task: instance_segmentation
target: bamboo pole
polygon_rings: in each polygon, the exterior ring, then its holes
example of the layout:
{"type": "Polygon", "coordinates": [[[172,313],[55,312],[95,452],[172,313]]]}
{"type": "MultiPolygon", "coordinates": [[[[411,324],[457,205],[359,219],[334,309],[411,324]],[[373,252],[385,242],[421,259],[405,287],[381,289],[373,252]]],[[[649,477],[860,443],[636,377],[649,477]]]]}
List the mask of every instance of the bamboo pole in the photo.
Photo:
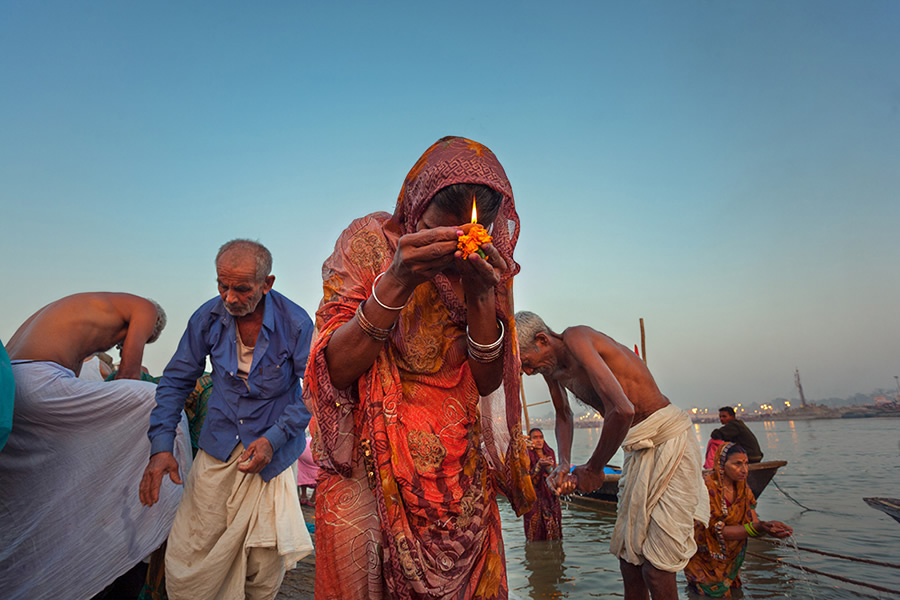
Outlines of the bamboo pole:
{"type": "Polygon", "coordinates": [[[524,383],[522,375],[520,373],[520,395],[524,419],[525,428],[524,433],[530,432],[530,423],[524,389],[524,383]]]}
{"type": "Polygon", "coordinates": [[[642,358],[645,364],[647,364],[646,346],[645,335],[644,318],[639,319],[640,324],[641,340],[641,350],[642,358]]]}

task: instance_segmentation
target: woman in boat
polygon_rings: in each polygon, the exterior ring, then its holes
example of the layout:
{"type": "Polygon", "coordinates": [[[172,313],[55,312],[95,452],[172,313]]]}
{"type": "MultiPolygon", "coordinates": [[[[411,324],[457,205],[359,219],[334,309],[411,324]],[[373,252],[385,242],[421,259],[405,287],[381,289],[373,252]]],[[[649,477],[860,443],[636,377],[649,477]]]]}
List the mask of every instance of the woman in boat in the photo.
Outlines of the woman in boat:
{"type": "Polygon", "coordinates": [[[530,445],[528,452],[530,463],[530,475],[536,495],[536,500],[533,508],[524,517],[525,536],[528,541],[538,541],[562,539],[561,518],[561,509],[559,496],[553,493],[547,484],[546,479],[549,474],[556,465],[555,453],[545,442],[542,430],[538,428],[534,428],[529,431],[530,445]]]}
{"type": "Polygon", "coordinates": [[[767,535],[780,538],[792,535],[792,528],[778,521],[760,521],[755,511],[756,499],[746,482],[748,474],[748,458],[744,449],[739,445],[729,442],[719,447],[716,453],[713,471],[703,476],[709,492],[711,514],[708,526],[695,522],[695,540],[699,548],[684,570],[691,591],[706,597],[731,597],[732,590],[742,587],[738,572],[744,560],[748,537],[767,535]]]}
{"type": "Polygon", "coordinates": [[[319,334],[311,353],[304,382],[318,422],[316,457],[321,468],[316,499],[316,597],[355,600],[430,598],[507,599],[508,589],[497,494],[503,492],[522,515],[534,502],[524,438],[520,435],[519,362],[516,352],[511,286],[519,267],[513,257],[519,225],[510,184],[499,161],[487,147],[467,139],[449,136],[431,146],[408,173],[392,215],[381,211],[356,220],[342,233],[323,268],[324,296],[315,320],[319,334]],[[473,201],[477,209],[477,220],[494,239],[466,258],[457,247],[473,229],[473,201]]]}

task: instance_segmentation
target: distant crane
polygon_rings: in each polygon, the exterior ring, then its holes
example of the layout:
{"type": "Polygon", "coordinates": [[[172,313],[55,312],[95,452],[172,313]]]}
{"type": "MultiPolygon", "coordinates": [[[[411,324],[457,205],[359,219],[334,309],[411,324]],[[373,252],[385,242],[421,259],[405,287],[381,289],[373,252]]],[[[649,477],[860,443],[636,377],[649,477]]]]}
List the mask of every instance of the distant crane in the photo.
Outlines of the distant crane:
{"type": "Polygon", "coordinates": [[[795,382],[800,394],[800,399],[803,407],[807,407],[807,405],[804,394],[801,382],[798,368],[795,368],[795,382]]]}

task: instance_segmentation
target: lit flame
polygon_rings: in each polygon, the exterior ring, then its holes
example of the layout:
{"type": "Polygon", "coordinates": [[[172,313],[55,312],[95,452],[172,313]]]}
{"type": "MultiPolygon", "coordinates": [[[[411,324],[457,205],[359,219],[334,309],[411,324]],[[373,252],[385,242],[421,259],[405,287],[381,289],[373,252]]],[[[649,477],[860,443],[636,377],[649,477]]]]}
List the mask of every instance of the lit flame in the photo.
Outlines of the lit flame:
{"type": "Polygon", "coordinates": [[[472,216],[471,223],[477,223],[477,213],[476,206],[475,197],[473,194],[473,201],[472,216]]]}

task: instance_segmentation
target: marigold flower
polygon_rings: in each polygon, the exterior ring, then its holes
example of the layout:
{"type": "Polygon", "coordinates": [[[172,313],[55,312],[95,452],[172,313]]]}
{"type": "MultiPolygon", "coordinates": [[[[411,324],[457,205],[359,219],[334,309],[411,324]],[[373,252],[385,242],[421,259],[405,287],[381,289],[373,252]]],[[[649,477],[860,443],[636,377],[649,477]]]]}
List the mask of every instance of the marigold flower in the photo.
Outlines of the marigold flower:
{"type": "Polygon", "coordinates": [[[469,254],[476,253],[483,258],[486,258],[486,254],[480,249],[481,245],[492,242],[492,238],[481,224],[476,223],[471,228],[468,233],[459,237],[457,247],[462,253],[463,258],[468,259],[469,254]]]}

